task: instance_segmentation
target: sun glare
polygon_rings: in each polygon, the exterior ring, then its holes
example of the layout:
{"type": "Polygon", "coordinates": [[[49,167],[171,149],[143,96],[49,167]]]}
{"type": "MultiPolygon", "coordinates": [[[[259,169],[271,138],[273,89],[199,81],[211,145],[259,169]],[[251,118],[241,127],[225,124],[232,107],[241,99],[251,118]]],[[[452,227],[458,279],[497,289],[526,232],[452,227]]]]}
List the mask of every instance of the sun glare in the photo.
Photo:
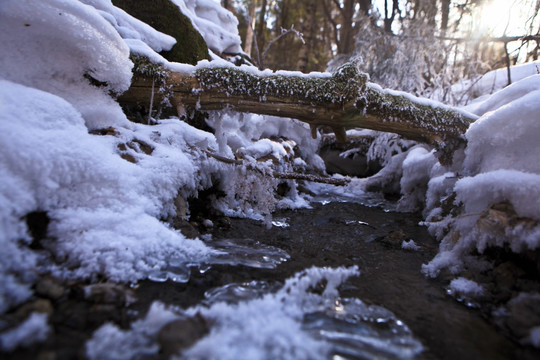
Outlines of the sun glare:
{"type": "Polygon", "coordinates": [[[482,34],[478,35],[485,35],[497,37],[500,36],[523,35],[525,32],[525,24],[527,20],[527,11],[529,7],[526,5],[527,1],[519,0],[492,0],[487,2],[480,10],[477,21],[479,25],[479,30],[482,34]]]}

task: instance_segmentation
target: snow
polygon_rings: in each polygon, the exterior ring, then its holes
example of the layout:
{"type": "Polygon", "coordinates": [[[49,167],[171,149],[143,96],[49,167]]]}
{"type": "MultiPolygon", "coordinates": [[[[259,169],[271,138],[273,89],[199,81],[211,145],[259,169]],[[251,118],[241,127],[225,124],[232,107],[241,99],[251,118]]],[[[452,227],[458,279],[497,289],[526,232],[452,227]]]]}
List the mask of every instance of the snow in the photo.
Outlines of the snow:
{"type": "MultiPolygon", "coordinates": [[[[172,263],[195,264],[211,260],[214,251],[199,239],[188,239],[165,222],[176,214],[175,198],[185,199],[219,181],[226,196],[213,204],[229,215],[263,219],[270,225],[271,212],[277,207],[309,206],[290,181],[291,192],[281,200],[273,195],[278,181],[262,174],[306,168],[324,172],[324,163],[316,153],[320,141],[311,139],[308,126],[295,120],[227,112],[211,112],[208,124],[216,129],[216,135],[197,130],[176,119],[162,120],[153,127],[130,123],[113,97],[128,89],[133,73],[129,53],[143,55],[171,70],[190,73],[204,67],[234,66],[222,60],[202,61],[196,66],[170,63],[157,52],[171,48],[176,41],[113,6],[110,0],[3,0],[0,4],[0,137],[2,148],[0,159],[0,248],[0,314],[31,298],[38,273],[49,273],[62,279],[93,280],[104,277],[111,281],[135,282],[166,270],[172,263]],[[46,238],[39,243],[47,250],[40,253],[30,249],[32,238],[24,217],[33,211],[45,212],[50,220],[46,238]],[[244,165],[224,164],[208,156],[208,152],[228,157],[243,156],[244,165]],[[114,136],[91,135],[90,130],[112,128],[114,136]],[[152,149],[150,155],[141,150],[142,143],[152,149]],[[135,162],[125,161],[119,154],[129,155],[135,162]]],[[[540,248],[540,163],[537,158],[540,151],[540,79],[535,62],[511,69],[514,84],[504,88],[505,68],[486,75],[475,86],[480,95],[501,89],[459,111],[476,120],[466,133],[467,147],[452,168],[440,165],[431,149],[387,135],[378,136],[368,151],[368,159],[378,159],[387,166],[371,179],[355,179],[342,189],[325,185],[307,185],[327,199],[337,196],[380,206],[382,196],[367,196],[365,189],[376,183],[403,192],[398,209],[412,211],[423,208],[429,230],[441,240],[440,253],[422,269],[428,276],[436,276],[444,267],[455,273],[463,269],[465,260],[475,250],[481,252],[490,246],[507,246],[515,252],[540,248]],[[508,204],[515,212],[515,221],[523,221],[496,233],[491,217],[496,204],[508,204]],[[451,201],[455,212],[444,211],[442,203],[451,201]]],[[[325,309],[328,299],[336,301],[338,283],[358,272],[353,269],[310,269],[289,280],[279,292],[233,306],[222,303],[188,309],[187,314],[200,313],[214,322],[213,331],[187,351],[188,358],[237,357],[320,358],[330,351],[327,342],[317,341],[302,328],[302,317],[311,311],[325,309]],[[328,280],[326,292],[320,296],[307,290],[322,279],[328,280]]],[[[109,323],[98,330],[87,344],[88,358],[119,358],[143,354],[156,355],[155,335],[165,324],[179,317],[178,312],[155,302],[146,318],[134,323],[126,332],[109,323]]],[[[218,53],[242,53],[235,15],[222,8],[217,1],[173,0],[201,33],[212,50],[218,53]]],[[[44,314],[33,314],[18,327],[0,334],[1,347],[7,351],[45,339],[50,330],[44,314]]],[[[292,76],[327,78],[333,74],[263,70],[241,65],[240,69],[261,76],[292,76]]],[[[450,282],[451,291],[468,295],[482,294],[479,285],[461,277],[450,282]]],[[[404,96],[419,105],[446,108],[443,104],[367,84],[390,95],[404,96]]],[[[540,344],[539,328],[531,328],[531,343],[540,344]]],[[[416,250],[420,247],[412,240],[402,243],[403,249],[416,250]]]]}
{"type": "Polygon", "coordinates": [[[113,26],[105,20],[95,8],[76,1],[48,0],[39,2],[28,0],[7,0],[2,2],[0,9],[0,31],[3,35],[0,39],[0,77],[58,95],[73,104],[83,116],[89,128],[98,128],[107,125],[125,125],[127,121],[120,108],[109,96],[109,91],[120,92],[124,91],[130,86],[132,64],[129,58],[129,49],[113,26]],[[108,83],[106,87],[98,88],[91,85],[82,77],[86,74],[99,81],[108,83]]]}
{"type": "Polygon", "coordinates": [[[32,313],[28,318],[17,327],[15,328],[0,334],[0,349],[4,351],[11,351],[19,347],[26,347],[41,342],[45,341],[51,330],[47,322],[47,314],[36,313],[32,313]]]}
{"type": "Polygon", "coordinates": [[[531,153],[538,149],[538,136],[540,136],[540,103],[538,99],[540,95],[540,90],[532,91],[521,97],[504,105],[493,112],[488,113],[472,125],[466,135],[468,142],[464,167],[468,173],[476,173],[492,171],[498,169],[512,169],[532,173],[540,174],[540,162],[531,160],[531,153]]]}
{"type": "Polygon", "coordinates": [[[540,348],[540,326],[539,326],[532,328],[530,331],[530,338],[531,344],[537,348],[540,348]]]}
{"type": "Polygon", "coordinates": [[[465,296],[473,298],[476,298],[483,295],[484,291],[482,286],[471,280],[461,277],[452,280],[449,286],[449,289],[451,293],[457,296],[465,296]]]}
{"type": "MultiPolygon", "coordinates": [[[[429,214],[427,224],[431,232],[439,237],[444,236],[441,243],[440,253],[428,264],[424,266],[423,271],[430,276],[436,276],[441,269],[446,267],[457,271],[462,269],[464,258],[474,249],[483,252],[487,247],[508,245],[515,252],[540,248],[540,226],[533,222],[540,220],[540,203],[534,199],[540,198],[540,167],[537,156],[540,150],[540,144],[537,140],[540,135],[540,104],[539,75],[533,75],[511,85],[494,94],[474,110],[484,114],[472,124],[466,134],[467,142],[460,177],[449,182],[447,177],[434,178],[430,180],[427,193],[429,214]],[[454,205],[462,205],[462,213],[458,216],[448,216],[442,219],[437,215],[443,213],[437,206],[437,196],[448,196],[453,191],[456,195],[454,205]],[[513,225],[497,218],[500,213],[490,210],[493,205],[508,203],[506,209],[512,208],[521,221],[513,225]],[[496,225],[504,227],[498,231],[496,225]]],[[[513,216],[510,212],[504,216],[513,216]]]]}
{"type": "Polygon", "coordinates": [[[486,113],[497,109],[524,96],[533,91],[540,90],[540,75],[536,74],[528,77],[518,82],[515,82],[490,96],[481,100],[476,101],[465,107],[468,111],[480,116],[486,113]]]}
{"type": "Polygon", "coordinates": [[[110,0],[80,0],[81,2],[94,7],[117,31],[122,38],[126,40],[139,40],[148,45],[153,51],[158,52],[165,50],[169,50],[175,45],[176,41],[173,37],[157,31],[147,24],[135,18],[128,14],[123,10],[114,6],[110,0]]]}
{"type": "MultiPolygon", "coordinates": [[[[204,258],[208,251],[202,243],[186,239],[180,234],[158,221],[157,217],[167,214],[166,204],[171,203],[181,186],[194,189],[195,169],[188,158],[180,151],[163,146],[157,141],[151,142],[155,149],[152,157],[139,154],[140,165],[131,164],[114,154],[115,140],[89,135],[81,115],[68,103],[56,96],[9,82],[3,81],[0,91],[4,112],[0,124],[5,153],[0,162],[3,173],[12,175],[13,183],[4,183],[2,193],[9,201],[2,206],[9,211],[7,219],[11,219],[14,237],[19,217],[36,209],[47,212],[51,219],[48,235],[57,239],[49,245],[50,249],[74,269],[60,268],[52,265],[50,270],[63,276],[81,278],[91,278],[98,274],[103,274],[116,281],[135,281],[142,278],[155,267],[163,267],[170,256],[188,257],[194,260],[204,258]]],[[[172,133],[170,137],[181,137],[181,130],[168,125],[163,134],[172,133]]],[[[148,135],[142,127],[134,135],[142,140],[148,135]]],[[[9,253],[2,253],[3,263],[10,264],[9,253]]],[[[160,126],[151,128],[157,132],[161,130],[160,126]]],[[[126,130],[125,136],[134,136],[126,130]]],[[[9,243],[14,238],[4,238],[9,243]]]]}
{"type": "Polygon", "coordinates": [[[403,174],[400,181],[401,193],[404,194],[399,203],[398,210],[403,211],[413,211],[422,209],[424,207],[426,190],[429,181],[431,177],[431,171],[436,163],[438,162],[434,155],[435,150],[429,150],[422,146],[416,146],[409,150],[405,159],[402,164],[403,174]]]}
{"type": "Polygon", "coordinates": [[[125,358],[127,354],[156,354],[159,348],[156,342],[156,335],[162,327],[181,316],[202,316],[212,327],[210,333],[201,339],[192,347],[183,352],[182,358],[189,359],[296,359],[324,359],[330,348],[325,342],[318,341],[302,329],[302,321],[305,315],[333,303],[338,296],[337,287],[349,277],[359,275],[357,267],[332,269],[326,268],[309,268],[287,280],[283,287],[276,293],[270,293],[258,298],[234,304],[218,302],[208,307],[200,305],[181,311],[167,308],[159,302],[154,302],[145,318],[132,324],[130,331],[121,330],[113,324],[106,324],[97,330],[86,344],[87,356],[91,359],[112,359],[125,358]],[[322,295],[313,294],[308,290],[324,279],[327,280],[326,288],[322,295]]]}
{"type": "MultiPolygon", "coordinates": [[[[475,79],[468,79],[460,82],[452,87],[452,91],[457,94],[464,93],[470,93],[473,98],[478,98],[470,105],[474,107],[474,102],[481,101],[490,95],[504,88],[508,85],[507,67],[502,68],[491,71],[475,79]]],[[[522,80],[528,77],[539,73],[540,65],[540,60],[528,63],[522,64],[511,67],[511,77],[512,83],[520,82],[522,80]]]]}
{"type": "Polygon", "coordinates": [[[219,3],[213,0],[170,0],[177,5],[183,14],[190,18],[196,30],[200,32],[208,46],[211,50],[220,54],[224,53],[233,54],[243,53],[241,46],[241,39],[238,32],[238,21],[234,15],[229,11],[221,7],[219,3]]]}
{"type": "Polygon", "coordinates": [[[131,331],[122,331],[116,326],[110,323],[105,324],[95,331],[91,339],[86,344],[86,355],[90,360],[101,359],[108,360],[140,358],[146,356],[157,356],[159,348],[155,340],[160,329],[167,324],[179,318],[177,314],[169,310],[161,302],[153,302],[144,319],[136,321],[131,324],[131,331]]]}
{"type": "Polygon", "coordinates": [[[402,249],[413,251],[417,251],[421,250],[421,247],[417,245],[414,241],[415,240],[410,240],[408,241],[403,241],[401,245],[402,249]]]}

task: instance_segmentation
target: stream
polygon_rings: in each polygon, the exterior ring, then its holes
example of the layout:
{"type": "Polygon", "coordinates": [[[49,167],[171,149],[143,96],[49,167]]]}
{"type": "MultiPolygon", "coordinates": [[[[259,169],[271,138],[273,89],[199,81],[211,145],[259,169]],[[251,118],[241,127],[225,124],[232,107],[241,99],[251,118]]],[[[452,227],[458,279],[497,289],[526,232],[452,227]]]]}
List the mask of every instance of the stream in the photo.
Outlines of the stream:
{"type": "MultiPolygon", "coordinates": [[[[203,274],[194,274],[187,285],[171,285],[166,288],[161,284],[146,281],[136,290],[139,299],[155,299],[186,308],[204,302],[226,301],[232,303],[249,300],[277,290],[284,281],[300,271],[312,267],[329,268],[357,266],[361,275],[349,278],[340,288],[340,303],[320,317],[318,313],[309,314],[304,320],[304,330],[313,331],[314,337],[332,341],[334,348],[331,359],[398,359],[402,358],[429,359],[532,359],[539,355],[536,350],[521,347],[503,336],[481,316],[480,311],[460,303],[444,291],[450,279],[428,279],[421,272],[421,265],[426,263],[437,254],[438,243],[427,233],[426,229],[417,225],[421,219],[417,215],[393,212],[383,208],[355,203],[323,201],[312,203],[312,209],[284,210],[274,213],[272,229],[268,229],[259,222],[243,219],[230,219],[230,228],[216,227],[212,232],[212,242],[231,244],[236,241],[270,251],[270,257],[263,257],[259,265],[240,261],[238,266],[214,265],[203,274]],[[335,309],[344,304],[349,306],[347,313],[357,320],[336,323],[335,309]],[[373,321],[385,323],[381,328],[369,322],[369,311],[386,313],[373,321]],[[418,248],[411,250],[402,249],[402,243],[413,239],[418,248]],[[388,350],[393,344],[400,345],[394,350],[388,350]],[[370,333],[367,341],[365,337],[366,331],[370,333]]],[[[239,258],[251,256],[244,254],[239,258]]]]}
{"type": "Polygon", "coordinates": [[[321,358],[318,346],[324,344],[325,358],[333,360],[354,359],[442,359],[521,359],[540,359],[540,350],[513,342],[483,317],[481,309],[461,303],[447,293],[446,289],[452,277],[443,274],[436,279],[425,278],[420,268],[437,254],[438,244],[419,223],[420,215],[394,212],[390,203],[368,198],[363,204],[326,197],[313,202],[310,209],[281,210],[274,213],[271,229],[259,221],[221,217],[213,219],[214,225],[202,236],[209,245],[222,251],[210,264],[184,264],[171,262],[170,267],[131,287],[109,283],[90,285],[70,284],[68,294],[54,301],[50,322],[54,330],[46,343],[14,351],[9,359],[85,359],[88,345],[100,347],[102,352],[90,357],[100,359],[111,358],[168,359],[180,353],[185,354],[180,359],[222,359],[255,358],[242,351],[254,350],[257,358],[298,358],[289,352],[291,342],[299,343],[305,359],[311,359],[309,351],[321,358]],[[143,324],[157,324],[148,315],[157,302],[176,309],[171,323],[157,328],[159,333],[150,334],[143,324]],[[102,339],[95,340],[95,333],[107,323],[116,325],[118,338],[102,339]],[[149,354],[142,355],[133,344],[135,338],[147,339],[149,354]],[[295,331],[303,333],[299,340],[295,340],[295,331]],[[190,353],[199,344],[197,357],[190,353]],[[404,242],[415,245],[402,248],[404,242]]]}

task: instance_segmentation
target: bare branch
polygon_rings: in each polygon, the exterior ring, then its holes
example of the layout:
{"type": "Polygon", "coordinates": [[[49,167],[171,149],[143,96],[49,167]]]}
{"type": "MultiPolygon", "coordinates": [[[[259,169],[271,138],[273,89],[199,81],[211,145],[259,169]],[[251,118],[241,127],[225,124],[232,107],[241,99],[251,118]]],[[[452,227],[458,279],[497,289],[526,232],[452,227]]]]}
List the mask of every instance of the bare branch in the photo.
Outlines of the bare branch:
{"type": "Polygon", "coordinates": [[[276,42],[288,34],[292,33],[296,35],[302,42],[304,44],[305,44],[305,40],[303,38],[303,34],[294,29],[294,24],[292,24],[290,29],[285,29],[281,28],[281,34],[269,42],[266,47],[263,53],[262,58],[260,62],[259,69],[262,70],[264,69],[264,62],[266,58],[266,56],[271,46],[276,42]]]}
{"type": "MultiPolygon", "coordinates": [[[[350,183],[350,178],[337,178],[323,177],[311,174],[305,174],[293,172],[282,172],[274,171],[272,174],[273,177],[286,180],[302,180],[314,182],[323,183],[339,186],[344,186],[350,183]]],[[[240,160],[232,159],[216,154],[207,150],[204,150],[205,153],[215,159],[221,162],[234,165],[245,165],[247,168],[256,169],[257,167],[250,163],[246,163],[240,160]]]]}

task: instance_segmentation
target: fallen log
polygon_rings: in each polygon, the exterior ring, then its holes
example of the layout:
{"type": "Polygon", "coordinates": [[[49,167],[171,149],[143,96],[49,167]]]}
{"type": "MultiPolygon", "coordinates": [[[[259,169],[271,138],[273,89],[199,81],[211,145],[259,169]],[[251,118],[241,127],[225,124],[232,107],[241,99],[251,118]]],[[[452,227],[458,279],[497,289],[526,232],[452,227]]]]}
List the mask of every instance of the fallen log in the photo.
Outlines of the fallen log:
{"type": "MultiPolygon", "coordinates": [[[[386,90],[368,81],[368,76],[360,72],[354,64],[346,64],[331,74],[304,75],[285,72],[272,73],[255,70],[245,67],[224,66],[214,67],[210,66],[200,66],[190,73],[161,72],[162,89],[167,89],[166,93],[172,105],[177,107],[180,112],[189,107],[201,110],[219,110],[227,108],[242,112],[293,118],[310,124],[314,136],[318,126],[330,126],[334,131],[339,142],[345,140],[345,128],[362,128],[395,133],[409,139],[431,144],[439,150],[441,161],[447,163],[451,161],[453,151],[465,142],[463,135],[474,120],[474,116],[435,102],[414,97],[406,93],[386,90]]],[[[134,78],[131,88],[120,98],[120,102],[135,103],[147,103],[152,95],[152,85],[156,76],[148,76],[148,72],[139,72],[134,78]]]]}

